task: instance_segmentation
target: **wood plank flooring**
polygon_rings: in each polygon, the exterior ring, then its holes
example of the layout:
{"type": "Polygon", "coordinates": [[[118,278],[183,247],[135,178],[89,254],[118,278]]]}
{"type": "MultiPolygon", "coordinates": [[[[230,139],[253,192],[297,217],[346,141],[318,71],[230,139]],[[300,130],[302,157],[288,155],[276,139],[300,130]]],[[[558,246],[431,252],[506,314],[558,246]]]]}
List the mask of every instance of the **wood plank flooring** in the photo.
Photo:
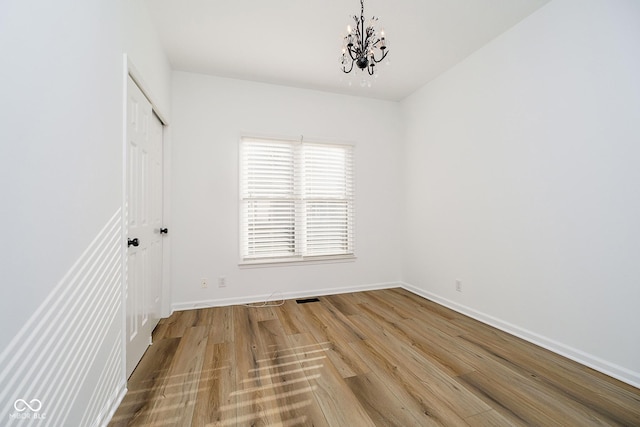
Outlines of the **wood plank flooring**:
{"type": "Polygon", "coordinates": [[[250,308],[243,306],[221,307],[178,312],[161,321],[154,332],[154,341],[130,379],[128,392],[109,426],[440,426],[640,426],[640,390],[424,299],[400,288],[320,297],[318,302],[298,304],[292,299],[277,307],[250,308]]]}

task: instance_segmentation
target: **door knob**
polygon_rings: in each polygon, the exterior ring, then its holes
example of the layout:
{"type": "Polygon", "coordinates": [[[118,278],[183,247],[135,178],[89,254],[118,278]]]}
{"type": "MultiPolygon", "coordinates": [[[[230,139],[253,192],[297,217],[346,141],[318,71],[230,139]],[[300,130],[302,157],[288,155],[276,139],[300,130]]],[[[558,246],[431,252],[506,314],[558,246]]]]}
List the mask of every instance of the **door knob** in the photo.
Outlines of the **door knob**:
{"type": "Polygon", "coordinates": [[[160,228],[159,232],[161,233],[159,234],[166,234],[168,233],[168,229],[166,228],[160,228]]]}
{"type": "Polygon", "coordinates": [[[133,238],[135,239],[128,239],[128,247],[132,246],[136,247],[139,246],[139,242],[138,238],[133,238]]]}

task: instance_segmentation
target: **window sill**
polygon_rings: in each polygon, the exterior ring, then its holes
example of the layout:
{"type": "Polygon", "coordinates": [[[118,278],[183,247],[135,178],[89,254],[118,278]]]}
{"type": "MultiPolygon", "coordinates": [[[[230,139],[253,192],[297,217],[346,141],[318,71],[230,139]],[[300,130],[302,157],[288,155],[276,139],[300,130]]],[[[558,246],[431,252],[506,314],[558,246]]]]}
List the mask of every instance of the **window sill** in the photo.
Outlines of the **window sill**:
{"type": "Polygon", "coordinates": [[[338,255],[334,256],[325,256],[311,257],[303,259],[293,259],[289,258],[283,259],[270,259],[260,260],[240,261],[238,264],[240,268],[251,268],[274,267],[310,265],[325,264],[336,263],[353,262],[358,258],[354,255],[338,255]]]}

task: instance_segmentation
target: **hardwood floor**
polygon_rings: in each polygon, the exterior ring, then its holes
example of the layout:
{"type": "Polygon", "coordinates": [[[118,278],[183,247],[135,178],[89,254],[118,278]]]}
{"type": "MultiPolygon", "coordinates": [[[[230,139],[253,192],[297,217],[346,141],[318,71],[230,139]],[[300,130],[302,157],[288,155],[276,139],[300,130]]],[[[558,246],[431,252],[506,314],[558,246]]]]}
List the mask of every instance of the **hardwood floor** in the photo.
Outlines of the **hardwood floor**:
{"type": "Polygon", "coordinates": [[[294,299],[279,307],[248,308],[244,306],[222,307],[179,312],[161,321],[154,332],[154,342],[129,380],[129,391],[109,426],[164,426],[466,426],[606,426],[611,425],[640,426],[640,390],[398,288],[392,289],[319,297],[320,301],[298,305],[294,299]]]}

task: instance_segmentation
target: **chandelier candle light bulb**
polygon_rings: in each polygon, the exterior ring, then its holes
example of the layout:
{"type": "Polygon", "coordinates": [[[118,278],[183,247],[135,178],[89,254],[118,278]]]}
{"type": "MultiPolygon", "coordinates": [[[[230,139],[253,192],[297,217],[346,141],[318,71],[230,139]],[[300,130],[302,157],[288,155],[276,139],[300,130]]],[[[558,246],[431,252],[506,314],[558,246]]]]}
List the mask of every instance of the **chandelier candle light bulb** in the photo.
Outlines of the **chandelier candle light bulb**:
{"type": "Polygon", "coordinates": [[[381,30],[379,37],[376,33],[374,26],[378,19],[375,16],[371,18],[367,27],[365,27],[363,0],[361,0],[361,16],[354,15],[355,29],[348,25],[347,28],[347,34],[344,38],[345,42],[345,46],[343,46],[341,60],[342,71],[349,74],[354,68],[354,62],[357,68],[364,72],[366,70],[369,75],[377,75],[375,72],[375,65],[383,60],[387,56],[388,52],[384,30],[381,30]],[[378,52],[378,58],[375,57],[378,52]]]}

